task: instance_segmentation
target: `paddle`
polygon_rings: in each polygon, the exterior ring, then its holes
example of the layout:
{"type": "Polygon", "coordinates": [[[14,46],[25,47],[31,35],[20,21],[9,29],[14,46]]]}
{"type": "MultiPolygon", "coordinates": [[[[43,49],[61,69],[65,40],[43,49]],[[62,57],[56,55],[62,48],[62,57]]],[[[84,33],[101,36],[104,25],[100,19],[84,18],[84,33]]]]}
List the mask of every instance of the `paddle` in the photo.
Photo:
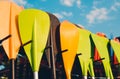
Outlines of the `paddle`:
{"type": "Polygon", "coordinates": [[[110,42],[111,46],[114,51],[115,56],[117,57],[118,63],[120,63],[120,42],[119,42],[115,40],[111,40],[110,42]]]}
{"type": "Polygon", "coordinates": [[[87,73],[89,69],[90,74],[92,77],[93,79],[95,77],[93,67],[93,63],[91,57],[93,53],[92,51],[91,53],[91,43],[90,36],[91,32],[87,30],[79,28],[79,40],[77,54],[81,53],[83,55],[78,56],[81,66],[83,77],[84,75],[84,79],[87,79],[87,73]]]}
{"type": "Polygon", "coordinates": [[[76,55],[78,44],[79,36],[79,32],[77,27],[73,24],[67,21],[63,21],[62,23],[61,21],[60,30],[60,38],[61,46],[61,50],[67,50],[65,49],[69,50],[63,53],[62,54],[63,61],[66,74],[67,78],[67,79],[71,79],[71,72],[73,65],[76,55]]]}
{"type": "Polygon", "coordinates": [[[50,50],[46,50],[46,54],[49,65],[49,68],[51,68],[51,64],[50,59],[52,62],[53,75],[53,79],[56,79],[56,69],[54,68],[56,68],[55,64],[56,58],[57,52],[58,54],[57,45],[58,43],[56,38],[57,38],[58,35],[56,34],[58,34],[57,31],[58,33],[57,28],[59,27],[60,23],[57,17],[52,14],[48,13],[48,14],[50,18],[50,33],[49,34],[47,46],[51,46],[51,52],[50,50]]]}
{"type": "Polygon", "coordinates": [[[111,72],[110,62],[109,55],[107,47],[109,40],[107,38],[103,37],[93,34],[91,34],[92,38],[97,49],[101,58],[105,58],[106,59],[102,60],[105,71],[107,77],[109,78],[110,76],[110,79],[113,79],[112,70],[111,72]]]}
{"type": "MultiPolygon", "coordinates": [[[[96,47],[95,46],[94,58],[95,63],[96,61],[101,62],[101,59],[104,59],[102,58],[100,58],[99,53],[96,47]]],[[[106,37],[106,35],[104,33],[98,32],[95,34],[102,37],[106,37]]]]}
{"type": "Polygon", "coordinates": [[[17,19],[18,15],[22,10],[22,8],[17,5],[16,4],[9,1],[0,1],[0,39],[4,39],[2,40],[1,41],[1,42],[9,59],[12,60],[12,79],[16,78],[15,77],[14,66],[14,60],[15,60],[19,50],[20,46],[20,41],[18,33],[18,26],[17,19]],[[7,41],[4,41],[5,40],[7,41]]]}
{"type": "Polygon", "coordinates": [[[46,45],[49,31],[50,27],[50,21],[49,17],[47,13],[43,11],[35,9],[25,9],[27,10],[23,10],[20,14],[18,20],[19,18],[19,30],[21,38],[22,44],[23,44],[27,43],[28,41],[29,43],[28,44],[24,45],[24,48],[27,56],[29,60],[31,66],[34,73],[34,79],[38,79],[38,73],[41,59],[46,45]],[[29,41],[32,41],[30,42],[29,41]]]}

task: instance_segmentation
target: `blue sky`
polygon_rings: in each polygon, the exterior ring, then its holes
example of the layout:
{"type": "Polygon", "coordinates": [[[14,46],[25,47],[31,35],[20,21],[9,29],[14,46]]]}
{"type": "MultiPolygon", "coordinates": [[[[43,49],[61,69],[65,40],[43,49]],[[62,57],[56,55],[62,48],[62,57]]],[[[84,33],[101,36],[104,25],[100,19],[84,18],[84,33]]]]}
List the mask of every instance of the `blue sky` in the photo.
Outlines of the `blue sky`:
{"type": "Polygon", "coordinates": [[[65,20],[67,20],[71,22],[82,26],[86,29],[92,32],[92,33],[101,32],[105,33],[108,37],[109,38],[111,33],[116,37],[120,36],[120,0],[12,0],[19,5],[24,6],[25,9],[29,8],[33,8],[43,10],[53,14],[57,16],[57,17],[60,21],[61,22],[65,20]]]}

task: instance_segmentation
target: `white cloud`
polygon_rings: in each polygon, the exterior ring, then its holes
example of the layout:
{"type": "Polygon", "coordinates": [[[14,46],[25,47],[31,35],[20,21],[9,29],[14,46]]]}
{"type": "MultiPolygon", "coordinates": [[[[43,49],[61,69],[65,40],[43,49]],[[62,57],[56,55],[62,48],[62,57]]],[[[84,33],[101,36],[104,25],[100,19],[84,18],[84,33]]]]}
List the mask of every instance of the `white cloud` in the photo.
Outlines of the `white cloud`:
{"type": "Polygon", "coordinates": [[[91,11],[90,12],[90,13],[86,15],[87,20],[88,18],[88,23],[91,24],[95,23],[95,21],[98,22],[105,20],[109,19],[108,18],[108,14],[107,16],[108,12],[106,8],[99,8],[101,9],[96,8],[91,11]]]}
{"type": "Polygon", "coordinates": [[[74,14],[72,12],[68,12],[62,11],[64,12],[57,13],[53,13],[57,18],[62,19],[68,17],[70,17],[74,14]]]}
{"type": "Polygon", "coordinates": [[[33,7],[34,6],[26,1],[28,0],[10,0],[12,1],[19,5],[20,6],[25,6],[31,8],[29,7],[33,7]]]}
{"type": "Polygon", "coordinates": [[[67,17],[72,16],[72,12],[65,12],[65,11],[61,13],[62,15],[67,17]]]}
{"type": "Polygon", "coordinates": [[[62,4],[70,7],[74,5],[73,4],[75,0],[60,0],[60,1],[62,4]]]}
{"type": "Polygon", "coordinates": [[[111,6],[111,10],[116,11],[117,11],[118,7],[120,7],[120,2],[116,2],[111,6]]]}
{"type": "Polygon", "coordinates": [[[66,6],[71,7],[75,5],[77,5],[78,8],[80,8],[81,2],[81,0],[60,0],[61,4],[62,4],[66,6]]]}
{"type": "Polygon", "coordinates": [[[76,3],[78,8],[80,8],[81,4],[81,0],[77,0],[76,3]]]}
{"type": "Polygon", "coordinates": [[[58,13],[53,13],[57,18],[62,19],[63,19],[63,15],[62,15],[58,13]]]}
{"type": "Polygon", "coordinates": [[[18,4],[23,6],[27,4],[27,1],[25,0],[14,0],[12,1],[18,4]]]}

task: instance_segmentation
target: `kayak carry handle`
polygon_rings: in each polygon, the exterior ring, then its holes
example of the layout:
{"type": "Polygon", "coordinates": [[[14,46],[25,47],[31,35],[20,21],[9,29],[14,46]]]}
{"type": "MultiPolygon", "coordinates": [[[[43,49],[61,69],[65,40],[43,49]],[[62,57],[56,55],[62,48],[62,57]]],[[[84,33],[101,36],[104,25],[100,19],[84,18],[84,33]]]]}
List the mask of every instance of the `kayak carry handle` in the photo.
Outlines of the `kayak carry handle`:
{"type": "Polygon", "coordinates": [[[9,35],[4,38],[0,40],[0,44],[4,41],[11,37],[11,35],[9,35]]]}
{"type": "Polygon", "coordinates": [[[106,58],[102,58],[98,60],[93,61],[96,62],[97,62],[105,59],[106,58]]]}
{"type": "Polygon", "coordinates": [[[32,42],[32,40],[31,40],[27,42],[22,45],[22,47],[23,47],[32,42]]]}

